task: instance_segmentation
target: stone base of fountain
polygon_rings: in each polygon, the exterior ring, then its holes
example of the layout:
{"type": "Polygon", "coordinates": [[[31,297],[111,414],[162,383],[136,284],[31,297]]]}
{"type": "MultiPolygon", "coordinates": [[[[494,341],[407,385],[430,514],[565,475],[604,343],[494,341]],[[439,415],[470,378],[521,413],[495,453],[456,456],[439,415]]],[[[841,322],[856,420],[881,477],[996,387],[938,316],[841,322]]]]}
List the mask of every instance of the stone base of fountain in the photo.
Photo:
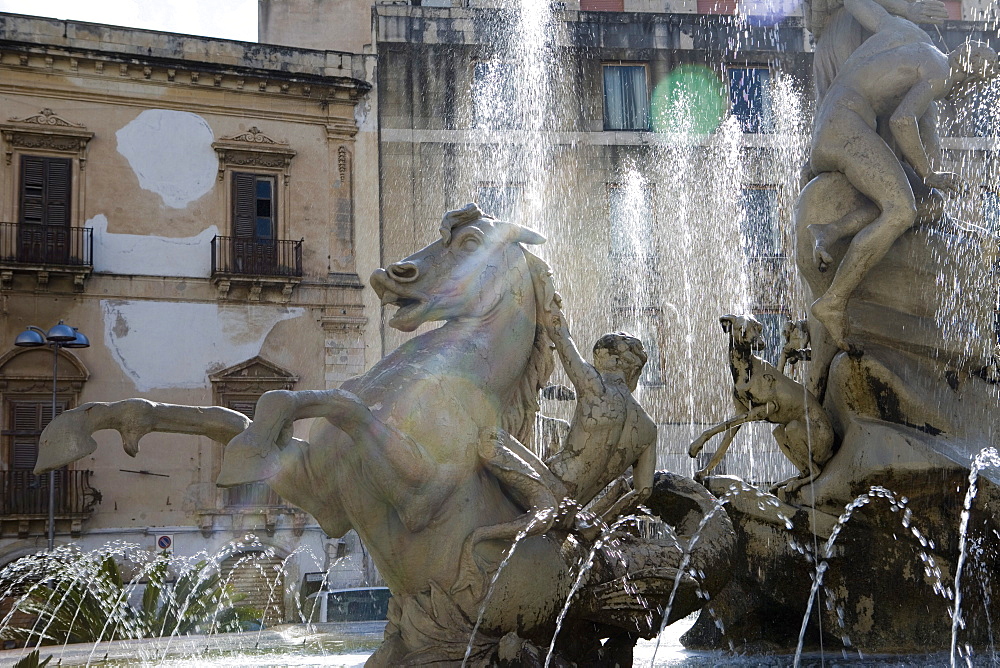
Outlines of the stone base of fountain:
{"type": "MultiPolygon", "coordinates": [[[[959,530],[968,472],[941,470],[885,477],[874,491],[862,493],[847,522],[807,506],[767,505],[754,495],[737,495],[727,507],[738,536],[733,578],[701,613],[697,624],[681,639],[688,649],[732,649],[741,653],[794,652],[802,638],[804,651],[848,649],[864,653],[914,653],[938,651],[951,645],[954,579],[963,545],[959,530]],[[818,571],[822,582],[813,596],[812,587],[818,571]]],[[[989,510],[999,501],[1000,487],[979,478],[978,492],[970,516],[961,588],[965,623],[959,634],[960,644],[979,648],[992,645],[990,621],[1000,613],[1000,604],[989,599],[989,580],[1000,564],[997,556],[980,550],[981,541],[1000,529],[989,510]]],[[[733,480],[720,477],[710,481],[719,494],[733,480]]],[[[900,444],[883,441],[885,448],[900,444]]]]}
{"type": "MultiPolygon", "coordinates": [[[[930,216],[936,195],[924,190],[921,205],[925,219],[899,237],[886,257],[870,271],[848,304],[848,352],[839,349],[816,320],[810,320],[813,347],[809,386],[821,398],[837,435],[837,450],[816,481],[783,504],[778,499],[733,493],[728,508],[738,540],[732,581],[709,605],[683,640],[686,647],[761,652],[846,648],[868,653],[911,653],[949,649],[957,627],[958,648],[992,646],[991,619],[1000,616],[1000,604],[990,599],[989,579],[1000,559],[981,545],[1000,534],[1000,525],[990,511],[1000,499],[1000,479],[994,462],[980,452],[995,446],[1000,428],[995,335],[997,292],[994,270],[996,238],[983,230],[950,219],[930,216]],[[957,588],[963,612],[954,626],[957,588]],[[972,500],[969,519],[962,521],[965,500],[972,500]]],[[[824,244],[833,261],[822,272],[813,257],[814,231],[870,204],[837,172],[814,178],[803,191],[796,210],[797,262],[811,299],[824,294],[852,239],[847,237],[824,244]]],[[[738,486],[734,479],[716,478],[710,485],[717,494],[738,486]]]]}

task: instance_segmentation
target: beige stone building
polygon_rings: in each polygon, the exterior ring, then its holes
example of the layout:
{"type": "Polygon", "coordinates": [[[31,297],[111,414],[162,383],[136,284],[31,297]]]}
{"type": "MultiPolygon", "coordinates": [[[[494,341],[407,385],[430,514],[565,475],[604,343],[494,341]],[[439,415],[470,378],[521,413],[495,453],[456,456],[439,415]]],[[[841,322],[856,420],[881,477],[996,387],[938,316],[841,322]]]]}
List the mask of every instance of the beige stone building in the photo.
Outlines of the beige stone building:
{"type": "MultiPolygon", "coordinates": [[[[40,430],[51,417],[54,351],[49,348],[15,348],[14,338],[31,324],[46,330],[61,319],[89,337],[91,347],[58,352],[57,411],[87,402],[139,397],[166,403],[227,406],[250,413],[259,394],[274,388],[315,389],[332,387],[369,366],[380,352],[377,307],[364,283],[378,263],[377,153],[372,58],[351,53],[279,47],[0,13],[0,306],[0,396],[3,444],[0,456],[0,564],[46,547],[48,478],[30,475],[40,430]]],[[[364,574],[360,548],[325,536],[312,519],[258,484],[223,490],[214,486],[223,446],[203,437],[148,435],[136,460],[126,456],[115,433],[100,432],[97,452],[56,474],[55,540],[91,549],[111,540],[126,540],[154,552],[162,535],[177,554],[214,553],[235,539],[285,565],[287,600],[276,600],[267,619],[295,618],[295,593],[306,574],[330,570],[339,555],[355,582],[364,574]]],[[[257,582],[250,590],[269,592],[257,582]]]]}

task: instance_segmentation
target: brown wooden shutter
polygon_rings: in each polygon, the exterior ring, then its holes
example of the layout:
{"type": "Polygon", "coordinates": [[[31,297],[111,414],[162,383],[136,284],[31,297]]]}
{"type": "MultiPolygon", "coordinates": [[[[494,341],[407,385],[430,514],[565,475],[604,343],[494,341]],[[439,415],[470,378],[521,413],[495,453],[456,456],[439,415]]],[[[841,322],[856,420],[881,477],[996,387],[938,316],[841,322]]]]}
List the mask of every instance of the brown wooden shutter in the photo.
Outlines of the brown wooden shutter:
{"type": "Polygon", "coordinates": [[[46,191],[46,224],[65,227],[70,225],[70,188],[71,166],[69,159],[53,158],[48,158],[45,181],[46,191]]]}
{"type": "Polygon", "coordinates": [[[232,176],[233,190],[233,225],[232,236],[238,238],[254,238],[256,212],[255,189],[256,178],[253,174],[233,172],[232,176]]]}
{"type": "MultiPolygon", "coordinates": [[[[37,460],[39,437],[43,429],[52,420],[52,408],[50,402],[27,401],[11,402],[10,429],[11,437],[10,468],[17,470],[32,470],[37,460]]],[[[56,405],[59,414],[66,408],[66,404],[62,402],[56,405]]]]}
{"type": "Polygon", "coordinates": [[[45,158],[29,156],[21,156],[21,189],[20,222],[30,224],[45,224],[45,201],[44,197],[45,183],[45,158]]]}
{"type": "Polygon", "coordinates": [[[21,156],[21,194],[20,223],[65,226],[70,224],[71,178],[72,164],[69,158],[49,158],[34,156],[21,156]]]}
{"type": "Polygon", "coordinates": [[[220,571],[235,593],[246,595],[238,604],[255,607],[263,613],[263,625],[268,626],[284,622],[284,581],[283,560],[277,556],[268,556],[263,553],[241,553],[229,557],[222,562],[220,571]]]}
{"type": "Polygon", "coordinates": [[[252,420],[254,417],[254,413],[256,406],[256,400],[230,400],[228,403],[228,408],[239,412],[247,416],[252,420]]]}

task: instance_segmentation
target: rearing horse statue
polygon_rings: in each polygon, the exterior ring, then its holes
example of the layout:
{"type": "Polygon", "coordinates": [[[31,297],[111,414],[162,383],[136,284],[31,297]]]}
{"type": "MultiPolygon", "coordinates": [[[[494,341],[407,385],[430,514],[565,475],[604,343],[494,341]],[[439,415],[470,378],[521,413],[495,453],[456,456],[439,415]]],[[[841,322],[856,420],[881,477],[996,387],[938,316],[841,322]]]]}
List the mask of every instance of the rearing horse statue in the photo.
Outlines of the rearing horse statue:
{"type": "MultiPolygon", "coordinates": [[[[461,662],[468,656],[476,665],[494,660],[502,636],[546,646],[577,579],[572,563],[581,555],[565,529],[551,531],[557,499],[545,479],[544,465],[526,451],[497,453],[488,436],[501,430],[524,442],[533,425],[539,390],[554,368],[550,342],[540,322],[535,278],[549,267],[523,247],[545,239],[531,230],[485,216],[474,204],[444,215],[440,239],[410,257],[375,272],[370,282],[384,304],[398,307],[388,324],[408,332],[425,323],[444,320],[443,326],[415,337],[338,390],[265,393],[258,402],[254,422],[230,409],[163,405],[139,399],[84,405],[60,415],[42,434],[37,470],[49,470],[89,454],[97,447],[91,433],[106,428],[121,431],[126,451],[135,455],[142,435],[155,431],[200,434],[228,443],[218,483],[224,487],[263,479],[283,498],[312,514],[330,537],[356,529],[392,592],[385,642],[368,662],[374,666],[461,662]],[[477,531],[488,537],[475,544],[473,572],[482,571],[483,586],[465,582],[471,568],[462,559],[463,543],[477,531]],[[318,417],[306,442],[291,437],[294,420],[318,417]],[[526,527],[522,518],[537,511],[526,527]]],[[[622,603],[622,596],[648,582],[646,594],[672,600],[678,589],[693,602],[698,585],[683,570],[682,546],[675,541],[668,547],[640,546],[645,577],[629,578],[614,568],[598,569],[583,583],[598,584],[566,618],[592,630],[603,600],[615,604],[607,623],[635,634],[652,634],[659,623],[645,601],[622,603]]],[[[715,512],[696,489],[679,492],[708,512],[715,512]]],[[[675,614],[686,614],[702,603],[677,605],[675,614]]]]}

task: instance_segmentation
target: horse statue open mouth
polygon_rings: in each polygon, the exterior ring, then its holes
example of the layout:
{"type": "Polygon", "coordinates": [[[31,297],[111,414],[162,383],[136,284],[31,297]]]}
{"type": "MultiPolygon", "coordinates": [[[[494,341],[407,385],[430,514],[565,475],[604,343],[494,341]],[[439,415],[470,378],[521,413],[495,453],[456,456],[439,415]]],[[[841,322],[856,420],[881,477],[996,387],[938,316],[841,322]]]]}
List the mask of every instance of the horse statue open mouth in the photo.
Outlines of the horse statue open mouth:
{"type": "Polygon", "coordinates": [[[333,390],[268,392],[259,399],[253,422],[233,410],[156,404],[142,400],[83,405],[60,416],[42,433],[39,471],[54,468],[94,451],[93,430],[117,428],[132,455],[145,432],[162,431],[207,435],[228,444],[218,484],[226,486],[264,479],[282,497],[313,515],[330,537],[356,529],[393,594],[384,642],[368,665],[412,665],[469,660],[476,665],[495,663],[502,652],[528,655],[550,645],[561,617],[563,632],[553,646],[566,662],[604,657],[613,645],[599,640],[619,636],[628,649],[638,636],[655,636],[668,604],[670,621],[690,613],[724,583],[734,539],[727,515],[704,489],[677,476],[659,473],[648,502],[672,520],[676,529],[661,541],[622,535],[614,559],[597,548],[593,568],[581,575],[577,570],[596,540],[574,528],[572,515],[557,519],[562,494],[575,480],[558,481],[541,460],[519,445],[530,436],[538,409],[538,394],[554,368],[553,345],[542,319],[552,296],[537,294],[550,269],[523,246],[545,242],[535,231],[486,216],[474,204],[444,215],[440,239],[407,258],[374,272],[370,283],[384,304],[398,307],[388,324],[408,332],[427,322],[444,321],[443,326],[414,337],[359,376],[333,390]],[[318,417],[306,442],[291,437],[294,420],[318,417]]]}

